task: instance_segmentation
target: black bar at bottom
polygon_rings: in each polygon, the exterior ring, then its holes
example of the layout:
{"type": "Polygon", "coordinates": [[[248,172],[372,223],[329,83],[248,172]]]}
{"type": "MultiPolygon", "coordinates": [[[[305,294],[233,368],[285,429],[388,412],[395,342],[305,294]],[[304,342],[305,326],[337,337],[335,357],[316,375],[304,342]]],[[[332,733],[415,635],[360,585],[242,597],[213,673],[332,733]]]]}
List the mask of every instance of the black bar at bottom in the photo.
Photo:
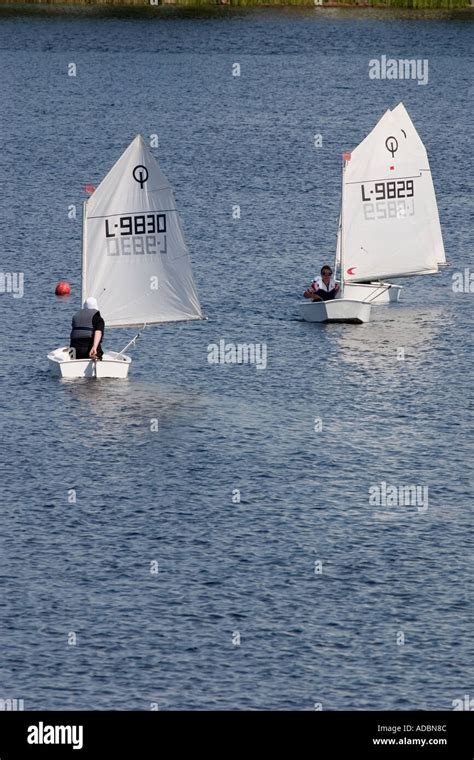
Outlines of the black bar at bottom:
{"type": "Polygon", "coordinates": [[[188,712],[106,712],[71,711],[35,712],[0,712],[0,760],[18,760],[23,757],[80,758],[106,758],[128,756],[141,759],[171,756],[181,752],[227,755],[248,753],[264,746],[266,757],[271,750],[283,754],[290,750],[292,758],[301,755],[317,758],[337,756],[344,752],[347,757],[396,758],[474,760],[473,713],[429,711],[411,712],[246,712],[242,711],[188,712]]]}

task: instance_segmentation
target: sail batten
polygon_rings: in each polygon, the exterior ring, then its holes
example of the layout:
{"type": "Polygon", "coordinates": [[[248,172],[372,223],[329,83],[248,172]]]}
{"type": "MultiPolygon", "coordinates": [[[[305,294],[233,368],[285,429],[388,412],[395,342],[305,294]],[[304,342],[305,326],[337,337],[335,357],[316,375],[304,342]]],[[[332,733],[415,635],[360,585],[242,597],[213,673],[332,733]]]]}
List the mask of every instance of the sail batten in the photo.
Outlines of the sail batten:
{"type": "MultiPolygon", "coordinates": [[[[382,176],[374,178],[366,178],[362,180],[358,180],[344,183],[347,185],[360,185],[365,182],[368,183],[382,182],[386,180],[388,176],[382,176]]],[[[416,179],[421,177],[424,170],[420,170],[418,173],[402,177],[397,177],[398,180],[416,179]]]]}
{"type": "Polygon", "coordinates": [[[364,278],[365,279],[360,279],[356,277],[351,277],[349,282],[359,284],[370,283],[379,280],[393,279],[402,278],[406,278],[424,275],[435,274],[439,271],[437,267],[430,269],[420,270],[404,273],[401,275],[395,272],[388,271],[384,272],[379,276],[376,279],[372,277],[370,279],[364,278]]]}
{"type": "Polygon", "coordinates": [[[118,328],[133,327],[140,328],[161,324],[159,325],[173,324],[178,322],[197,321],[202,321],[203,317],[199,316],[194,317],[190,317],[187,319],[175,319],[152,321],[147,321],[143,320],[133,321],[116,322],[112,321],[107,323],[107,328],[118,328]]]}
{"type": "MultiPolygon", "coordinates": [[[[139,211],[129,211],[131,210],[120,213],[115,213],[104,215],[99,216],[95,215],[89,215],[88,218],[93,219],[103,219],[116,216],[121,216],[124,214],[133,214],[142,213],[139,211]]],[[[170,208],[168,209],[160,209],[161,212],[165,213],[165,212],[178,214],[177,208],[170,208]]]]}
{"type": "Polygon", "coordinates": [[[141,136],[137,135],[85,204],[83,236],[83,295],[96,297],[107,327],[165,323],[199,319],[203,317],[194,281],[188,252],[172,188],[141,136]]]}

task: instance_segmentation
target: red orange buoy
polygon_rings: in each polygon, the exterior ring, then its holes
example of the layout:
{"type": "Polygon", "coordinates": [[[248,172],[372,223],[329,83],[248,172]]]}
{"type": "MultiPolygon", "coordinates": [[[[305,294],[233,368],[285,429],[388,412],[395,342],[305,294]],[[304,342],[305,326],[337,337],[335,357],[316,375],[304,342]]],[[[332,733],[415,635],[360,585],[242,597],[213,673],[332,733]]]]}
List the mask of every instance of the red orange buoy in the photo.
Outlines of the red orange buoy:
{"type": "Polygon", "coordinates": [[[69,283],[68,283],[64,281],[60,281],[56,286],[55,293],[58,296],[70,295],[71,291],[71,287],[70,287],[69,283]]]}

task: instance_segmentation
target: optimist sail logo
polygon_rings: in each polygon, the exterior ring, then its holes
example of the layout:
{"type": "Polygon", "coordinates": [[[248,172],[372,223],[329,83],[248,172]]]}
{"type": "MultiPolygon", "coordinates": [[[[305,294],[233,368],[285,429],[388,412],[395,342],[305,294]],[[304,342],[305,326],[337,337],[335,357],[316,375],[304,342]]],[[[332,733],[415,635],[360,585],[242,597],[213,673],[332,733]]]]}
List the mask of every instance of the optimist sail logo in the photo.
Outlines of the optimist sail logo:
{"type": "Polygon", "coordinates": [[[45,725],[42,721],[36,725],[30,725],[28,728],[27,742],[31,745],[72,745],[73,750],[79,750],[83,748],[83,725],[45,725]]]}
{"type": "Polygon", "coordinates": [[[135,181],[140,184],[140,189],[143,189],[144,185],[148,179],[149,175],[148,169],[143,165],[136,165],[133,170],[132,175],[135,181]]]}

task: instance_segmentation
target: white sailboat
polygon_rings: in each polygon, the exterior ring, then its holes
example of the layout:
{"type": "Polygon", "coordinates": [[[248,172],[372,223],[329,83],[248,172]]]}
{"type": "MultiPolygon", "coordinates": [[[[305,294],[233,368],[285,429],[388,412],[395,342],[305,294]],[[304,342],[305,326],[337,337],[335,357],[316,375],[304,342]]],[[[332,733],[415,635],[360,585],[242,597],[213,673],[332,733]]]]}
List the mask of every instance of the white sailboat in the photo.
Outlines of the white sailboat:
{"type": "Polygon", "coordinates": [[[347,294],[345,285],[346,281],[345,274],[345,243],[344,226],[345,222],[346,168],[350,160],[350,154],[343,153],[343,158],[341,201],[341,208],[339,220],[339,249],[341,269],[340,287],[335,299],[324,301],[307,301],[300,305],[300,316],[306,321],[325,323],[332,322],[337,322],[358,324],[368,322],[370,318],[371,306],[369,302],[354,298],[347,294]]]}
{"type": "MultiPolygon", "coordinates": [[[[83,206],[82,301],[91,296],[96,298],[107,329],[113,327],[144,326],[158,323],[203,319],[187,249],[171,186],[141,136],[138,134],[83,206]]],[[[136,336],[120,352],[105,351],[101,360],[75,359],[71,348],[65,345],[49,353],[48,358],[54,371],[66,378],[93,377],[126,378],[132,358],[124,352],[135,342],[136,336]]]]}
{"type": "MultiPolygon", "coordinates": [[[[436,198],[426,150],[404,106],[401,102],[395,109],[387,111],[372,131],[353,152],[347,180],[349,186],[347,200],[349,233],[346,250],[346,293],[352,297],[368,301],[376,305],[392,303],[399,300],[402,286],[384,282],[385,278],[406,277],[415,275],[436,273],[446,260],[436,198]]],[[[340,265],[340,237],[336,249],[336,266],[340,265]]]]}

